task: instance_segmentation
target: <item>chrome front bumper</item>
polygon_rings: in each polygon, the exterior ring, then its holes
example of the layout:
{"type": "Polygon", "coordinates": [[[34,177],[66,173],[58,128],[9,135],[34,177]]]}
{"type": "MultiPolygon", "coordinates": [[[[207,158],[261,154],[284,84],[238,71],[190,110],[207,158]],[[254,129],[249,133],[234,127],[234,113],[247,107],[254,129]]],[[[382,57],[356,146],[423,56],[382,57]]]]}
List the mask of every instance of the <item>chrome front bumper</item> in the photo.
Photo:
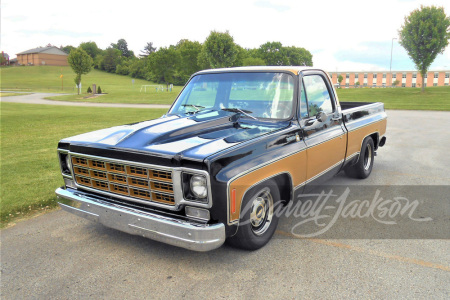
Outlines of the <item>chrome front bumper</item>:
{"type": "Polygon", "coordinates": [[[60,207],[64,210],[79,216],[102,224],[106,226],[128,233],[141,236],[172,245],[196,251],[207,251],[215,249],[221,246],[225,240],[225,229],[224,224],[214,224],[212,225],[195,223],[163,216],[107,202],[98,197],[89,196],[89,194],[68,188],[68,189],[59,188],[55,191],[58,198],[63,198],[68,200],[69,204],[59,203],[60,207]]]}

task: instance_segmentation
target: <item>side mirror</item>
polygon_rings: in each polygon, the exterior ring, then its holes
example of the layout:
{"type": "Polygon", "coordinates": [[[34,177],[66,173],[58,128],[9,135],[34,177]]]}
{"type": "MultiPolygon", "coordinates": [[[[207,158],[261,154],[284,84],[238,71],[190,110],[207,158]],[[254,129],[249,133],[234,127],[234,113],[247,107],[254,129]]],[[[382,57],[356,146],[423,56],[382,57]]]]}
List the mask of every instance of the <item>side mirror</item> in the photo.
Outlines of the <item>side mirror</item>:
{"type": "Polygon", "coordinates": [[[323,112],[321,112],[316,115],[316,119],[320,122],[325,122],[327,119],[327,115],[323,112]]]}

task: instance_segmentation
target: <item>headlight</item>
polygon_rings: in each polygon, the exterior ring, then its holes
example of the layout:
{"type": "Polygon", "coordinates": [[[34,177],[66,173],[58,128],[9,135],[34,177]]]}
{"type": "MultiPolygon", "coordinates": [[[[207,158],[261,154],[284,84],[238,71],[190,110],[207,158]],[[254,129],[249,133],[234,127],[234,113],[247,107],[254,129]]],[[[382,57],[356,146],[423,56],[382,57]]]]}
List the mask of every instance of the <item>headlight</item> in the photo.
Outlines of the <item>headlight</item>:
{"type": "Polygon", "coordinates": [[[72,168],[71,161],[69,155],[67,155],[66,154],[65,159],[66,166],[70,172],[71,174],[72,168]]]}
{"type": "Polygon", "coordinates": [[[195,175],[191,177],[190,183],[190,187],[191,191],[195,197],[202,199],[206,198],[207,196],[207,181],[205,176],[197,175],[195,175]]]}
{"type": "Polygon", "coordinates": [[[61,169],[62,174],[66,176],[71,176],[72,172],[72,166],[70,158],[68,153],[64,152],[60,151],[62,152],[59,152],[59,157],[61,169]]]}

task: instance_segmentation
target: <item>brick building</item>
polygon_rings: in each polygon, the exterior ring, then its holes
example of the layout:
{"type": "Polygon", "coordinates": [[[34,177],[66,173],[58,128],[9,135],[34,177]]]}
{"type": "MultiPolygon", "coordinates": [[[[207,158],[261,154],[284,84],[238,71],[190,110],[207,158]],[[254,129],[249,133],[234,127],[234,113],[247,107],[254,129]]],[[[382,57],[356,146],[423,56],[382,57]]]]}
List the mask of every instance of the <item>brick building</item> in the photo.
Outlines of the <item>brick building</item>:
{"type": "Polygon", "coordinates": [[[18,65],[39,65],[62,66],[68,66],[67,58],[68,54],[58,48],[54,46],[49,47],[44,47],[31,49],[17,54],[18,65]]]}
{"type": "MultiPolygon", "coordinates": [[[[331,72],[329,73],[332,78],[333,84],[338,84],[338,78],[340,74],[343,78],[340,87],[353,87],[357,86],[364,87],[388,87],[393,86],[393,84],[397,79],[398,83],[397,87],[421,87],[422,78],[420,72],[416,71],[392,71],[392,73],[388,71],[377,72],[368,72],[363,71],[359,72],[331,72]]],[[[438,86],[449,86],[450,82],[450,70],[444,71],[429,71],[425,78],[425,87],[438,86]]]]}

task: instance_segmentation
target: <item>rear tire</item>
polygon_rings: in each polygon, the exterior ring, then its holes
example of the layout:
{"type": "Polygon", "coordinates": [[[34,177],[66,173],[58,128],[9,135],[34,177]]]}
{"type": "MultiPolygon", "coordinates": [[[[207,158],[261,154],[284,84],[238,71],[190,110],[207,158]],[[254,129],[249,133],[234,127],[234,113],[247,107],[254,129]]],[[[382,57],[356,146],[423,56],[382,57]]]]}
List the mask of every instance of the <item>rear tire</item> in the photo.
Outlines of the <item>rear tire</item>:
{"type": "Polygon", "coordinates": [[[368,177],[371,173],[373,167],[374,159],[374,143],[372,137],[367,137],[363,142],[358,161],[356,164],[346,166],[344,170],[347,176],[354,178],[364,179],[368,177]]]}
{"type": "Polygon", "coordinates": [[[256,250],[267,244],[273,235],[277,227],[278,221],[278,217],[275,213],[274,205],[280,201],[280,195],[278,187],[274,180],[267,180],[267,181],[256,186],[246,193],[244,200],[242,204],[240,221],[237,233],[226,241],[231,245],[238,248],[249,250],[256,250]]]}

